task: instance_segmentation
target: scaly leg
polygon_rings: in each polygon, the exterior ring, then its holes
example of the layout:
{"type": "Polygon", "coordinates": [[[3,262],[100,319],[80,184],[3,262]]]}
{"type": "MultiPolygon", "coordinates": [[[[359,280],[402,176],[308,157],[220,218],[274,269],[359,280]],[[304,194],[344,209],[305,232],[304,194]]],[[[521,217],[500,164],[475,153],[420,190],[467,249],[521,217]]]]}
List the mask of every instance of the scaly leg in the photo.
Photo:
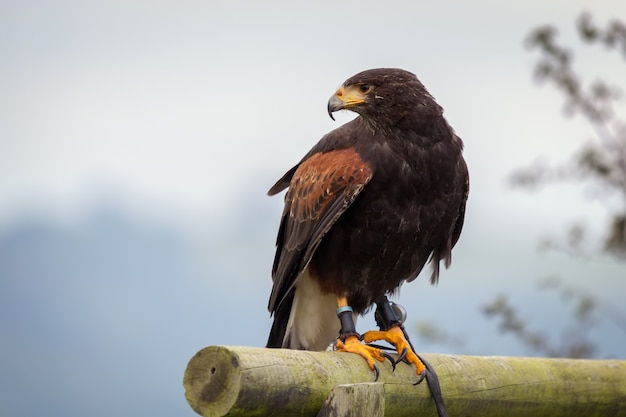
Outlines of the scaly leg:
{"type": "MultiPolygon", "coordinates": [[[[406,320],[406,311],[399,305],[389,301],[385,295],[376,301],[377,307],[375,314],[376,321],[381,330],[385,331],[395,324],[401,329],[412,351],[415,352],[402,323],[406,320]]],[[[431,365],[416,354],[417,358],[425,365],[425,370],[417,384],[425,377],[433,399],[435,403],[439,417],[448,417],[441,390],[438,377],[431,365]]]]}
{"type": "Polygon", "coordinates": [[[393,345],[400,356],[394,363],[394,368],[397,363],[402,360],[415,365],[416,369],[416,374],[420,377],[418,384],[424,378],[426,369],[425,365],[415,353],[402,324],[402,320],[399,319],[386,297],[377,301],[376,321],[381,329],[380,331],[369,331],[364,334],[362,338],[366,343],[370,343],[374,341],[384,340],[393,345]]]}
{"type": "Polygon", "coordinates": [[[348,304],[346,297],[338,297],[337,302],[338,306],[337,315],[341,323],[340,337],[336,342],[335,347],[337,351],[356,353],[365,359],[371,370],[375,372],[376,380],[379,378],[379,369],[375,360],[382,361],[389,355],[384,354],[381,349],[366,345],[361,343],[359,335],[356,331],[352,314],[352,309],[348,304]]]}

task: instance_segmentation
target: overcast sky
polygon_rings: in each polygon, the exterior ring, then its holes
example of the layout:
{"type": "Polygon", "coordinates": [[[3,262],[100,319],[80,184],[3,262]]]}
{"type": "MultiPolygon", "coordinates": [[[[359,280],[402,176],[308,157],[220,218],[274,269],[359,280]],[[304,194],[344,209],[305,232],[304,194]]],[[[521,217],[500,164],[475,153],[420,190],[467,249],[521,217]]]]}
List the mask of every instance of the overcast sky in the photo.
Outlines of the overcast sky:
{"type": "MultiPolygon", "coordinates": [[[[449,0],[436,2],[416,1],[221,2],[195,1],[0,1],[0,234],[7,233],[34,218],[69,229],[78,229],[100,205],[112,205],[135,224],[161,224],[188,240],[197,259],[202,259],[202,248],[209,248],[226,260],[242,246],[254,257],[264,260],[254,284],[233,272],[234,279],[259,290],[250,314],[264,315],[269,286],[272,248],[282,204],[281,197],[267,198],[264,192],[324,134],[354,117],[347,113],[338,114],[334,123],[326,113],[326,100],[347,77],[370,67],[400,67],[415,73],[444,108],[447,119],[464,141],[472,181],[466,227],[455,252],[452,270],[442,274],[440,286],[432,289],[422,280],[402,290],[404,301],[437,296],[451,305],[502,291],[527,294],[536,278],[558,273],[572,284],[619,307],[626,289],[623,270],[606,260],[582,261],[560,254],[539,254],[535,248],[542,236],[559,236],[572,221],[584,220],[598,238],[606,210],[577,186],[557,186],[533,193],[512,189],[506,182],[511,171],[541,156],[552,162],[564,161],[578,145],[594,134],[582,120],[562,118],[562,97],[553,89],[533,82],[532,69],[538,55],[524,48],[523,40],[532,28],[548,23],[558,26],[562,43],[575,44],[574,20],[583,10],[591,10],[598,24],[626,13],[623,2],[566,0],[510,2],[449,0]],[[257,230],[245,220],[260,218],[257,230]],[[241,233],[242,223],[251,234],[241,233]]],[[[598,51],[580,51],[584,74],[608,78],[626,87],[623,59],[598,51]]],[[[421,314],[416,306],[408,315],[417,319],[421,314]]],[[[185,346],[190,353],[203,346],[185,346]]],[[[449,315],[447,325],[454,326],[454,317],[449,315]]],[[[434,320],[433,311],[423,315],[434,320]]]]}
{"type": "MultiPolygon", "coordinates": [[[[325,102],[338,85],[353,73],[372,67],[402,67],[416,73],[444,108],[450,122],[466,143],[466,155],[472,169],[473,207],[484,202],[502,209],[503,179],[510,170],[542,154],[559,159],[575,140],[584,140],[590,132],[586,126],[558,118],[561,98],[549,88],[540,89],[530,78],[535,56],[522,48],[522,41],[531,28],[546,22],[560,26],[564,42],[574,39],[573,22],[587,2],[566,0],[507,3],[493,1],[389,2],[318,2],[309,5],[293,2],[204,2],[118,1],[104,2],[66,1],[2,2],[2,122],[0,128],[0,224],[5,225],[34,205],[60,216],[75,214],[105,189],[120,194],[141,211],[166,212],[185,218],[227,208],[235,195],[256,180],[261,192],[326,132],[349,119],[349,114],[332,123],[325,112],[325,102]]],[[[608,16],[619,15],[613,0],[593,2],[594,15],[603,23],[608,16]]],[[[619,59],[592,60],[605,73],[624,77],[619,59]]]]}
{"type": "MultiPolygon", "coordinates": [[[[460,243],[495,251],[531,250],[543,235],[557,235],[573,221],[584,219],[592,228],[603,224],[605,210],[576,187],[552,187],[534,195],[510,189],[506,180],[511,171],[540,157],[560,162],[593,133],[583,121],[562,118],[562,97],[551,88],[538,86],[531,77],[536,55],[523,48],[523,41],[530,29],[547,22],[558,26],[563,43],[575,43],[574,19],[590,6],[585,1],[513,2],[480,1],[402,2],[317,2],[313,5],[290,2],[257,2],[65,1],[3,2],[0,18],[1,42],[0,159],[0,231],[32,215],[71,225],[103,201],[112,200],[139,221],[153,218],[200,237],[221,223],[245,195],[251,201],[261,201],[267,188],[302,156],[324,133],[351,119],[350,113],[340,114],[334,123],[325,112],[326,100],[346,78],[368,67],[401,67],[415,72],[444,108],[449,121],[465,142],[472,186],[466,231],[460,243]]],[[[581,64],[591,77],[604,76],[626,85],[622,59],[607,54],[582,51],[581,64]]],[[[619,14],[614,1],[593,2],[594,17],[601,23],[619,14]]],[[[271,201],[280,213],[280,197],[271,201]]]]}

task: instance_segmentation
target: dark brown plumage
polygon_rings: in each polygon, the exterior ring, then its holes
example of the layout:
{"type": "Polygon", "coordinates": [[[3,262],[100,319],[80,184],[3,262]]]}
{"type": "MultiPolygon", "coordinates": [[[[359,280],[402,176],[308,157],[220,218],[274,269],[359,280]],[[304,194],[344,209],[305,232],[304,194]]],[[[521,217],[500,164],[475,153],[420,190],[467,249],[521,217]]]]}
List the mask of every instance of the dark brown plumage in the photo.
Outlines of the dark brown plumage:
{"type": "Polygon", "coordinates": [[[271,196],[289,187],[277,240],[277,249],[273,267],[273,287],[268,306],[275,319],[267,346],[316,350],[323,349],[338,336],[339,322],[335,315],[336,297],[346,297],[356,314],[364,313],[380,296],[393,292],[405,281],[413,281],[430,259],[432,266],[431,283],[438,282],[440,261],[449,267],[452,249],[461,233],[469,187],[468,172],[462,156],[463,144],[443,117],[441,108],[413,74],[399,69],[375,69],[362,72],[348,79],[330,100],[328,106],[329,113],[342,109],[354,110],[360,116],[324,136],[297,165],[288,171],[268,192],[271,196]]]}

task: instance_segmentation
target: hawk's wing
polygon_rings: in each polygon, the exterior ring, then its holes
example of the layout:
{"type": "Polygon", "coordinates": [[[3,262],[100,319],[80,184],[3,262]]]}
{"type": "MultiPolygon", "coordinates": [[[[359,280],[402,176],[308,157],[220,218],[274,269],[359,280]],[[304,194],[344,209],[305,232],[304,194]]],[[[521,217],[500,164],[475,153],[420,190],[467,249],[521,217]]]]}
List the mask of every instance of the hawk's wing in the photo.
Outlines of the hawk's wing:
{"type": "Polygon", "coordinates": [[[360,158],[355,149],[349,148],[314,153],[288,172],[270,190],[269,194],[276,194],[288,185],[289,189],[285,197],[285,204],[277,240],[277,249],[272,272],[273,286],[268,307],[271,314],[276,311],[285,298],[289,296],[298,277],[309,263],[314,252],[323,237],[339,217],[350,205],[372,177],[372,168],[360,158]]]}

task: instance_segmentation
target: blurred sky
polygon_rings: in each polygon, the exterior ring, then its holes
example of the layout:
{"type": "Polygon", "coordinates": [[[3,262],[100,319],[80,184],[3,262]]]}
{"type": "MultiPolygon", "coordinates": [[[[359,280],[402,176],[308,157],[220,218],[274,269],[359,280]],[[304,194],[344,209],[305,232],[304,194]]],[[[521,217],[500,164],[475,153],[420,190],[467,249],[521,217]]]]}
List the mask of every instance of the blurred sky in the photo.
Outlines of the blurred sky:
{"type": "MultiPolygon", "coordinates": [[[[506,181],[511,171],[541,156],[552,162],[562,161],[594,132],[581,120],[562,118],[562,99],[556,91],[533,83],[532,71],[537,55],[522,47],[529,30],[545,22],[558,26],[563,44],[575,44],[574,20],[585,9],[600,23],[626,14],[621,2],[572,0],[511,2],[483,1],[206,2],[196,1],[22,1],[0,0],[0,321],[3,338],[0,348],[0,415],[194,415],[184,400],[181,383],[186,361],[199,349],[210,344],[263,345],[271,322],[266,312],[274,241],[283,199],[265,197],[265,191],[325,133],[351,119],[351,114],[339,114],[335,123],[326,115],[326,100],[347,77],[370,67],[400,67],[415,72],[445,110],[446,117],[465,142],[472,183],[465,230],[455,251],[453,264],[435,289],[422,278],[402,289],[400,301],[409,310],[409,320],[429,320],[466,341],[462,348],[433,344],[417,350],[455,353],[517,355],[532,354],[509,337],[499,337],[495,324],[482,318],[479,306],[501,293],[508,294],[524,315],[557,342],[571,315],[558,296],[537,291],[537,279],[555,274],[575,288],[600,298],[608,310],[622,309],[626,285],[624,268],[605,259],[576,259],[564,254],[538,252],[536,243],[545,236],[559,236],[572,221],[584,220],[598,240],[607,209],[575,185],[551,187],[532,193],[512,189],[506,181]]],[[[623,60],[598,48],[576,55],[585,74],[604,77],[626,87],[623,60]]],[[[600,342],[599,356],[626,357],[624,332],[602,319],[592,335],[600,342]]]]}

